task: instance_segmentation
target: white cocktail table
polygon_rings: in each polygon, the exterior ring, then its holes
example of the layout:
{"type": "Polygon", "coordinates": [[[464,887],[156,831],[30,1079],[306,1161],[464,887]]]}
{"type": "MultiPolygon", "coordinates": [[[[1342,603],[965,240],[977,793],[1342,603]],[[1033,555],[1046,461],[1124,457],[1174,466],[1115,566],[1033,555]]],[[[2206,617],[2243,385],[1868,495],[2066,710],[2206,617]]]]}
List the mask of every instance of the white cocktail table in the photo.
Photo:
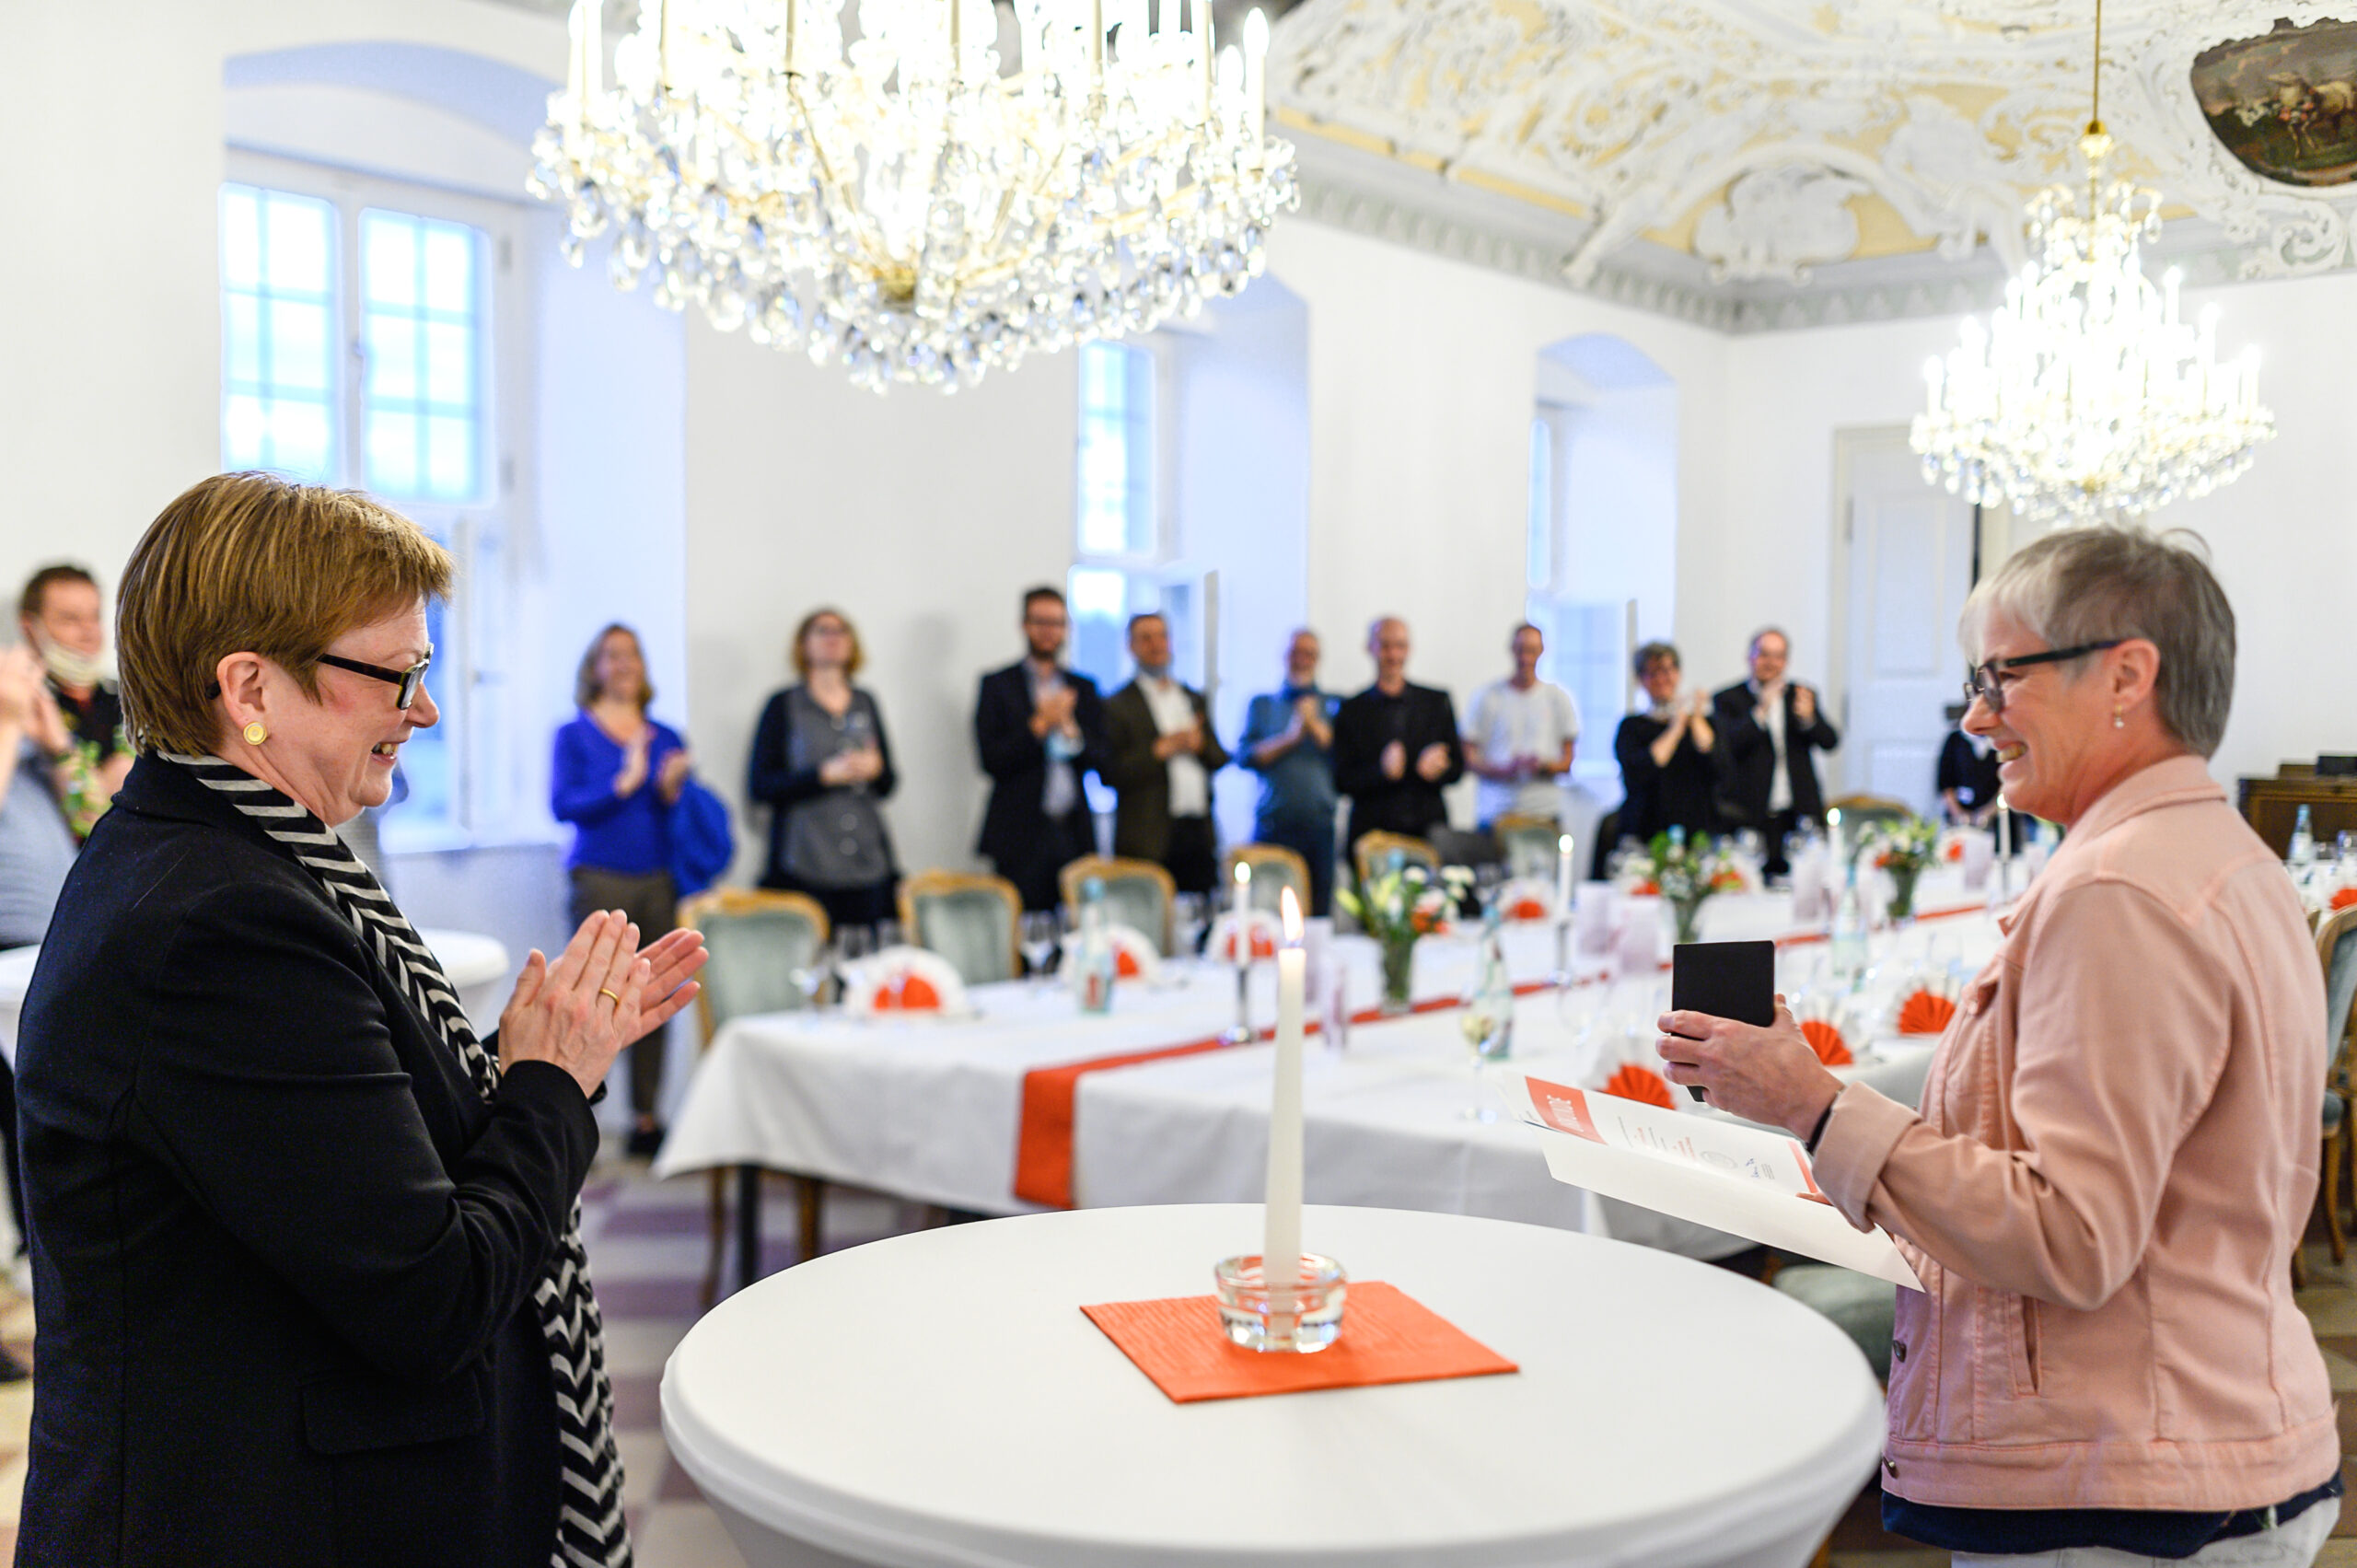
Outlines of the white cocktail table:
{"type": "Polygon", "coordinates": [[[668,1364],[660,1391],[667,1440],[755,1568],[885,1564],[899,1568],[1260,1568],[1310,1563],[1363,1568],[1582,1565],[1793,1568],[1805,1562],[1875,1467],[1884,1428],[1881,1395],[1864,1358],[1831,1323],[1781,1295],[1710,1265],[1590,1236],[1457,1214],[1312,1206],[1306,1244],[1408,1293],[1523,1369],[1508,1376],[1174,1405],[1078,1310],[1083,1304],[1207,1293],[1214,1261],[1259,1247],[1257,1205],[1194,1205],[1045,1213],[924,1231],[826,1256],[770,1277],[726,1300],[691,1330],[668,1364]]]}

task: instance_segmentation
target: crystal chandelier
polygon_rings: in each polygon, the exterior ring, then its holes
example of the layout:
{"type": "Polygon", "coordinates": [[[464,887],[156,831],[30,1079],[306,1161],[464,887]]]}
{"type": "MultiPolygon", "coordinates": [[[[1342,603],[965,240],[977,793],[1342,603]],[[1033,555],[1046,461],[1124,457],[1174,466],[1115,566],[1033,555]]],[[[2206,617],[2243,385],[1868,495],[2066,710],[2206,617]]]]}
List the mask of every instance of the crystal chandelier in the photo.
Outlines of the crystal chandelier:
{"type": "Polygon", "coordinates": [[[853,0],[858,36],[846,45],[841,0],[644,0],[637,28],[614,49],[614,86],[605,86],[599,0],[575,0],[570,79],[536,141],[531,192],[569,209],[565,255],[579,265],[585,242],[610,232],[610,275],[624,290],[651,270],[657,302],[676,310],[696,300],[715,327],[844,366],[854,383],[882,392],[897,380],[954,389],[1035,352],[1142,331],[1242,288],[1263,270],[1267,226],[1298,201],[1290,144],[1263,137],[1266,19],[1249,16],[1242,51],[1215,49],[1208,5],[1165,0],[1150,29],[1146,0],[1016,0],[1018,62],[1002,63],[990,0],[853,0]]]}
{"type": "Polygon", "coordinates": [[[1925,477],[1978,504],[2004,503],[2027,518],[2084,524],[2142,514],[2183,496],[2199,496],[2245,472],[2257,445],[2274,436],[2272,415],[2258,402],[2256,349],[2225,365],[2215,361],[2216,306],[2204,306],[2196,327],[2179,320],[2180,274],[2172,268],[2156,287],[2142,273],[2141,243],[2160,234],[2160,192],[2103,173],[2114,145],[2100,122],[2101,0],[2097,0],[2096,108],[2079,147],[2087,164],[2084,188],[2063,183],[2039,192],[2029,207],[2030,261],[2006,286],[2003,303],[1986,324],[1968,317],[1958,347],[1925,365],[1929,408],[1911,422],[1910,445],[1923,459],[1925,477]]]}

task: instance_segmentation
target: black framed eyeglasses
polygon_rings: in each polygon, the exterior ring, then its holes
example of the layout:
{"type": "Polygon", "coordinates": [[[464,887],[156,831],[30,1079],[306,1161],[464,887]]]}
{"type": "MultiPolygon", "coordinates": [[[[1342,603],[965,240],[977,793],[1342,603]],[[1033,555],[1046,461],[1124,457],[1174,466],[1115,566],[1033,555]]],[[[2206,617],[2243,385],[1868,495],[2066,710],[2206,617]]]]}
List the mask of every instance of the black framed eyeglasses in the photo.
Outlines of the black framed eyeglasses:
{"type": "Polygon", "coordinates": [[[433,653],[430,646],[424,656],[414,665],[399,670],[328,654],[319,655],[318,662],[396,685],[400,688],[396,702],[397,709],[406,711],[412,705],[432,661],[433,653]]]}
{"type": "Polygon", "coordinates": [[[1992,714],[2003,713],[2005,703],[2004,687],[1998,678],[2002,672],[2069,660],[2121,645],[2128,638],[2117,638],[1985,662],[1971,668],[1962,688],[1968,704],[1977,699],[1986,704],[1992,714]]]}

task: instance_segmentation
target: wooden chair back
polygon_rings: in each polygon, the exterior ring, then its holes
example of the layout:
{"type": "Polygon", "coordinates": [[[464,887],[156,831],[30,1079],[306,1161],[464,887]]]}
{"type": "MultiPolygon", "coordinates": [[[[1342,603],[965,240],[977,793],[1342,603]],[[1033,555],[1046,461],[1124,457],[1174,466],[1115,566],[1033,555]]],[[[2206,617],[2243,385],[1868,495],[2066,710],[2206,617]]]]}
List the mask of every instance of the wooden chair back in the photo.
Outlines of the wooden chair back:
{"type": "Polygon", "coordinates": [[[1221,867],[1221,892],[1216,900],[1222,911],[1231,906],[1236,865],[1239,863],[1249,865],[1253,873],[1248,900],[1252,909],[1278,912],[1282,890],[1289,886],[1305,918],[1311,908],[1311,887],[1307,862],[1299,853],[1286,846],[1255,842],[1232,846],[1223,857],[1221,867]]]}
{"type": "Polygon", "coordinates": [[[1376,830],[1362,835],[1353,846],[1353,860],[1359,879],[1363,884],[1387,868],[1395,854],[1404,864],[1421,864],[1436,876],[1442,861],[1433,843],[1422,838],[1376,830]]]}
{"type": "Polygon", "coordinates": [[[1558,819],[1529,814],[1505,813],[1495,819],[1491,828],[1510,877],[1552,880],[1556,874],[1563,827],[1558,819]]]}
{"type": "Polygon", "coordinates": [[[902,879],[897,900],[901,927],[907,941],[938,954],[958,970],[961,979],[970,985],[1018,978],[1025,972],[1021,953],[1022,906],[1020,894],[1011,882],[996,876],[930,869],[902,879]]]}
{"type": "Polygon", "coordinates": [[[1134,859],[1089,855],[1070,862],[1060,872],[1060,889],[1072,920],[1076,927],[1085,883],[1093,877],[1102,882],[1109,919],[1132,927],[1155,944],[1158,953],[1171,955],[1176,889],[1170,872],[1156,863],[1134,859]]]}

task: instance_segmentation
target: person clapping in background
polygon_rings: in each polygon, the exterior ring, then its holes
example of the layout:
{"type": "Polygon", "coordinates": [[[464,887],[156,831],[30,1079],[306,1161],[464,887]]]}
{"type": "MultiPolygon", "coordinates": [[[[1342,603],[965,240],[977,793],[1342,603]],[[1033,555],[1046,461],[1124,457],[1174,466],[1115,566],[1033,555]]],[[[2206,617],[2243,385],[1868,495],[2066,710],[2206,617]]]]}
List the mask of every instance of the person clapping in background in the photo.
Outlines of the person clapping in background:
{"type": "Polygon", "coordinates": [[[1341,700],[1316,685],[1321,646],[1316,633],[1302,627],[1287,638],[1284,682],[1279,691],[1252,697],[1238,749],[1243,764],[1262,776],[1254,830],[1258,842],[1283,845],[1302,854],[1310,870],[1312,917],[1329,914],[1335,866],[1335,820],[1338,800],[1332,767],[1333,722],[1341,700]]]}
{"type": "Polygon", "coordinates": [[[1643,843],[1673,826],[1693,832],[1710,831],[1714,824],[1713,800],[1721,777],[1722,758],[1709,704],[1700,691],[1681,691],[1682,664],[1677,647],[1666,642],[1650,642],[1637,649],[1631,663],[1651,704],[1646,711],[1625,716],[1615,735],[1615,752],[1623,774],[1625,797],[1619,812],[1618,837],[1643,843]]]}
{"type": "Polygon", "coordinates": [[[893,916],[896,871],[892,846],[879,807],[898,784],[878,706],[873,694],[850,683],[865,660],[856,632],[839,611],[822,608],[803,618],[793,641],[792,661],[803,682],[772,695],[760,717],[749,763],[749,794],[772,807],[763,887],[807,892],[821,902],[833,926],[871,926],[893,916]]]}

